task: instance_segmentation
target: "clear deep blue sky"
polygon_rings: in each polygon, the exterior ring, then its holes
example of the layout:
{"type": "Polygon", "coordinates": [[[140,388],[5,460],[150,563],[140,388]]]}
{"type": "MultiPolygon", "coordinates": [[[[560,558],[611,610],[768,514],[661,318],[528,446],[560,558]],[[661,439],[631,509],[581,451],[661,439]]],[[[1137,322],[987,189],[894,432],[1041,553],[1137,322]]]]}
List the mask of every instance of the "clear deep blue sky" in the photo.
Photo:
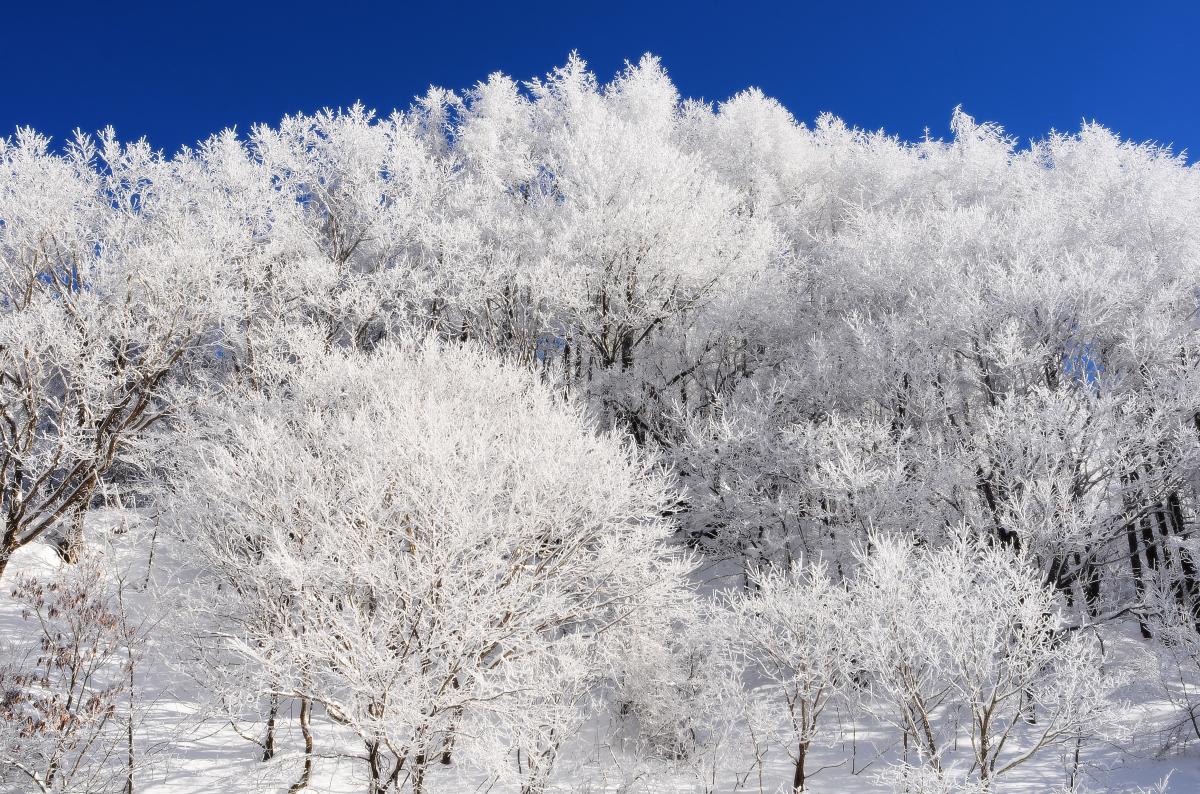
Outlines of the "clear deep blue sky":
{"type": "Polygon", "coordinates": [[[547,72],[576,48],[603,80],[646,51],[658,54],[684,95],[719,101],[753,84],[779,99],[802,121],[829,110],[857,126],[918,138],[927,126],[936,137],[946,136],[951,111],[958,103],[978,118],[997,121],[1023,140],[1094,119],[1135,140],[1155,140],[1200,153],[1200,2],[916,2],[670,3],[606,2],[367,3],[344,0],[278,2],[13,2],[0,0],[0,135],[29,124],[60,140],[77,126],[91,132],[111,123],[123,138],[145,137],[169,152],[227,126],[278,120],[284,113],[362,102],[382,110],[403,107],[431,84],[462,89],[499,69],[521,80],[547,72]]]}

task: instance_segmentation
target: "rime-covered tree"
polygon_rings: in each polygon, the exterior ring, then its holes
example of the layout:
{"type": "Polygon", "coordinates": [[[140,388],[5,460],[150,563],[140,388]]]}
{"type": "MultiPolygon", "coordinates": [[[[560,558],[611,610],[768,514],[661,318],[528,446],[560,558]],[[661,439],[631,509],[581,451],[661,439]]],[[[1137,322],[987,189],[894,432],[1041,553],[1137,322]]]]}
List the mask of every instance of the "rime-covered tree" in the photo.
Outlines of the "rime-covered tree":
{"type": "Polygon", "coordinates": [[[240,397],[235,423],[199,429],[186,440],[194,460],[176,486],[179,541],[200,571],[189,596],[210,621],[202,635],[204,659],[251,666],[266,695],[298,698],[361,737],[373,792],[403,785],[422,791],[428,767],[441,758],[495,772],[510,764],[515,750],[545,766],[587,699],[567,696],[579,686],[596,688],[619,672],[624,648],[689,597],[681,581],[686,566],[664,545],[672,527],[662,517],[672,497],[661,471],[619,436],[597,435],[578,409],[528,373],[491,359],[476,349],[441,349],[435,345],[380,348],[374,355],[326,353],[319,340],[298,350],[302,361],[278,394],[240,397]]]}

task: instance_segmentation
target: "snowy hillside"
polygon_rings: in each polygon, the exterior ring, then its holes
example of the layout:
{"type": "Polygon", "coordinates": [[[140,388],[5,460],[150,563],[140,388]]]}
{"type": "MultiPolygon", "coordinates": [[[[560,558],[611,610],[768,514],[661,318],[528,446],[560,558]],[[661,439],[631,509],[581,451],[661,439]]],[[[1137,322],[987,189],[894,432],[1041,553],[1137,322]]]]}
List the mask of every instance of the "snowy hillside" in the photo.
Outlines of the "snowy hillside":
{"type": "Polygon", "coordinates": [[[498,73],[461,94],[438,89],[386,119],[358,105],[214,136],[172,157],[105,132],[56,150],[32,129],[0,141],[0,693],[0,789],[17,792],[868,792],[1200,791],[1200,325],[1200,172],[1166,149],[1129,143],[1095,124],[1020,146],[999,127],[954,110],[951,139],[910,143],[822,116],[810,127],[755,89],[715,106],[681,98],[659,61],[649,56],[602,84],[576,56],[544,78],[520,84],[498,73]]]}

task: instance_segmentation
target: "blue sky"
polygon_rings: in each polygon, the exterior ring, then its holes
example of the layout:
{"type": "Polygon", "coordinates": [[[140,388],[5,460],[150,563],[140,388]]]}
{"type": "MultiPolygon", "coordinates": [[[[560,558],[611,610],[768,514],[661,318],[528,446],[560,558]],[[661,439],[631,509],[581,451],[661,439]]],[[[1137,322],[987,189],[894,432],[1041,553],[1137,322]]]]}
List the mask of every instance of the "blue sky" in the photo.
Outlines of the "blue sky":
{"type": "Polygon", "coordinates": [[[283,113],[362,102],[381,109],[404,107],[430,84],[465,88],[498,69],[520,79],[545,73],[577,48],[603,79],[647,51],[659,54],[683,94],[719,101],[753,84],[781,100],[802,121],[830,110],[855,125],[918,138],[927,126],[935,137],[947,136],[951,110],[958,104],[980,119],[997,121],[1023,140],[1056,129],[1075,130],[1083,118],[1094,119],[1135,140],[1155,140],[1200,153],[1200,60],[1196,56],[1200,3],[1016,2],[897,3],[613,2],[368,3],[337,0],[319,2],[165,2],[6,3],[0,9],[0,135],[29,124],[61,140],[76,125],[90,131],[112,123],[123,138],[146,137],[169,152],[227,126],[277,120],[283,113]]]}

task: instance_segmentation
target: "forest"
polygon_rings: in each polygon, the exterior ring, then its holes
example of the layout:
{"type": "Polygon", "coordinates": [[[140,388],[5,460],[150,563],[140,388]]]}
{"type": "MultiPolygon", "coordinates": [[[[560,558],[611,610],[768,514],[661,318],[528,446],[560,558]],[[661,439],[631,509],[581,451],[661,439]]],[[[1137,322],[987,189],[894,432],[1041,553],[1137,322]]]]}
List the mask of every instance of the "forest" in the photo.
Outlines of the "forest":
{"type": "Polygon", "coordinates": [[[807,124],[754,88],[717,104],[682,98],[658,59],[647,55],[605,83],[577,56],[528,83],[496,73],[466,91],[435,89],[387,117],[358,105],[220,133],[171,155],[108,130],[56,142],[27,127],[0,141],[0,786],[11,792],[366,792],[370,794],[609,792],[1151,792],[1200,790],[1200,172],[1168,147],[1130,142],[1094,123],[1025,143],[954,108],[947,137],[909,141],[823,115],[807,124]]]}

